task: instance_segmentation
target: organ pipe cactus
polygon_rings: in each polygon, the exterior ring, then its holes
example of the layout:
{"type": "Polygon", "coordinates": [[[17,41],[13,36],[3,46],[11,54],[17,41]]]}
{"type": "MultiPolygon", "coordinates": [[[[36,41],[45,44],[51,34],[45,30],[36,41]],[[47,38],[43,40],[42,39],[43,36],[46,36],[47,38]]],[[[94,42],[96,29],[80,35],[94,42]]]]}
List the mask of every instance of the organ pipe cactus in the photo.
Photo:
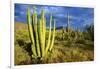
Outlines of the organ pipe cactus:
{"type": "Polygon", "coordinates": [[[46,19],[44,9],[42,8],[41,14],[41,18],[39,19],[37,18],[36,9],[34,6],[34,11],[31,18],[30,9],[29,7],[27,13],[27,17],[28,25],[29,35],[31,42],[32,57],[33,58],[42,58],[47,56],[47,53],[51,51],[53,47],[55,38],[55,27],[56,23],[55,25],[56,21],[57,20],[54,20],[54,24],[53,31],[51,30],[52,28],[52,14],[50,17],[50,21],[49,30],[48,39],[46,39],[46,35],[47,37],[46,32],[47,32],[46,27],[46,19]]]}

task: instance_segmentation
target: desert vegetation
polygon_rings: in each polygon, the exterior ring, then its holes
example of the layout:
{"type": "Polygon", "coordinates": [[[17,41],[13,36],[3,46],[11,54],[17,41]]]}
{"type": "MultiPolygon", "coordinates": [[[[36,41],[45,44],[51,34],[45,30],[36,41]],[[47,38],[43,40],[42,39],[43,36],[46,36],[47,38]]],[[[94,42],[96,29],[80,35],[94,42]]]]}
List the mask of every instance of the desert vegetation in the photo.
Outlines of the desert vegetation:
{"type": "Polygon", "coordinates": [[[49,29],[46,28],[46,23],[45,12],[43,8],[41,11],[41,17],[39,20],[37,17],[36,11],[34,6],[34,11],[31,17],[30,13],[30,9],[28,7],[27,14],[27,23],[15,22],[15,44],[15,54],[14,59],[15,65],[21,65],[38,64],[44,64],[53,63],[70,62],[76,62],[89,61],[93,61],[94,59],[94,26],[93,24],[89,25],[86,26],[82,32],[79,28],[75,29],[74,30],[71,26],[70,28],[70,19],[68,14],[68,20],[67,27],[63,27],[59,29],[56,28],[56,20],[52,18],[52,14],[51,12],[50,18],[49,29]],[[53,28],[52,26],[53,23],[53,28]]]}

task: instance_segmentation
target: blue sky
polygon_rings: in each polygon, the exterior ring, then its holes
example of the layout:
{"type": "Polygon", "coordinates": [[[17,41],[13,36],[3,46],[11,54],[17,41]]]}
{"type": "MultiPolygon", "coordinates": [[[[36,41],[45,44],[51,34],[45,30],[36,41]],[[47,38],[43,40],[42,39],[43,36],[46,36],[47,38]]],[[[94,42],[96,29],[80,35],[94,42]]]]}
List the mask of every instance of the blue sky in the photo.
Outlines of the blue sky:
{"type": "Polygon", "coordinates": [[[41,12],[42,7],[43,7],[45,11],[45,15],[47,20],[47,28],[49,25],[50,13],[54,14],[53,15],[53,19],[56,19],[56,27],[66,26],[65,27],[67,26],[67,21],[68,23],[67,19],[67,15],[69,12],[70,19],[70,23],[73,28],[76,27],[81,28],[87,25],[93,24],[94,22],[94,9],[92,8],[78,7],[70,7],[66,6],[68,7],[64,6],[54,6],[40,5],[26,4],[15,4],[15,11],[14,15],[15,17],[15,21],[18,22],[27,23],[27,8],[30,7],[31,13],[32,15],[33,11],[33,6],[37,7],[36,8],[36,10],[38,17],[39,18],[40,18],[41,12]]]}

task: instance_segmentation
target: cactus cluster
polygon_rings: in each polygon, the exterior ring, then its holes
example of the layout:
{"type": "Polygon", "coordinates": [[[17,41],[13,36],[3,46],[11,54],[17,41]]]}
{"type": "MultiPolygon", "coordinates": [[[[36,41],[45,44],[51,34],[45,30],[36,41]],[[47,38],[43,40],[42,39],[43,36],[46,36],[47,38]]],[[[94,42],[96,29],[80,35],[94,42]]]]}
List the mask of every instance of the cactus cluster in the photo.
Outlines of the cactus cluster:
{"type": "Polygon", "coordinates": [[[51,14],[50,19],[49,32],[48,33],[50,34],[46,35],[47,30],[46,29],[46,19],[43,7],[41,11],[41,16],[39,20],[37,17],[36,8],[34,7],[33,6],[34,10],[31,18],[30,9],[31,8],[28,8],[27,13],[27,17],[28,25],[29,35],[31,42],[32,57],[33,58],[42,58],[47,56],[48,52],[50,52],[52,50],[54,42],[55,36],[55,24],[56,22],[54,18],[54,22],[53,33],[52,30],[52,23],[53,19],[52,21],[52,16],[51,14]],[[47,40],[46,37],[46,36],[48,36],[47,40]]]}

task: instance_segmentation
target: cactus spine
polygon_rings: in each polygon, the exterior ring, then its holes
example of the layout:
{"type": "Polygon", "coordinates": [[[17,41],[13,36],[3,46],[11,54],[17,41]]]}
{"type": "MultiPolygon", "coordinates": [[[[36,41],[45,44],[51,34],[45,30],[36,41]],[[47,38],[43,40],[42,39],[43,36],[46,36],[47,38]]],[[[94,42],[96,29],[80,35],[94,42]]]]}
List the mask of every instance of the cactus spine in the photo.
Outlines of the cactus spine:
{"type": "Polygon", "coordinates": [[[32,15],[32,17],[31,19],[30,11],[29,7],[28,10],[27,15],[28,19],[27,17],[28,23],[29,36],[31,41],[31,44],[32,54],[33,52],[32,57],[35,58],[39,58],[37,57],[41,58],[46,57],[48,52],[52,50],[54,42],[55,34],[55,25],[56,21],[54,19],[54,25],[53,32],[51,31],[52,21],[52,14],[50,17],[50,23],[49,32],[49,36],[47,40],[46,39],[46,20],[45,15],[43,7],[41,13],[41,17],[39,20],[37,17],[36,10],[34,6],[34,11],[32,15]],[[30,20],[32,19],[32,21],[30,20]],[[32,26],[31,24],[32,23],[32,26]]]}

